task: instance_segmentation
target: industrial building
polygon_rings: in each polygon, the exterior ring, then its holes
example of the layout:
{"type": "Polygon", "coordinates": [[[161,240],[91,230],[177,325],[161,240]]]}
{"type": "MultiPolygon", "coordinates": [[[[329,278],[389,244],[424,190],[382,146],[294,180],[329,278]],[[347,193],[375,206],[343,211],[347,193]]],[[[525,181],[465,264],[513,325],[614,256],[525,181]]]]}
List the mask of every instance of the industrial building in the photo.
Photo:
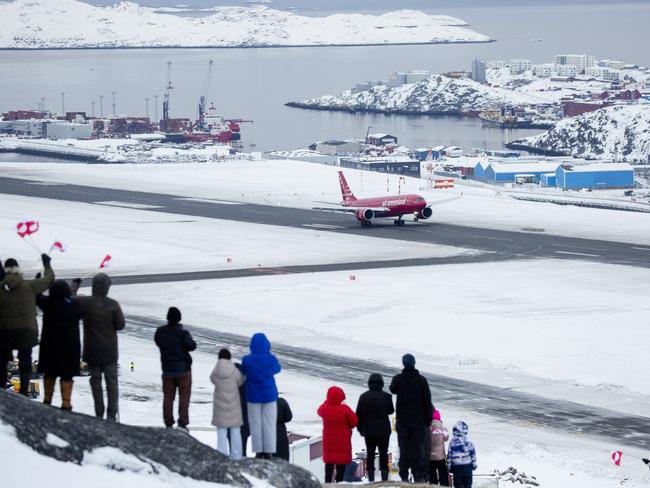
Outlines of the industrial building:
{"type": "Polygon", "coordinates": [[[343,141],[339,140],[329,140],[316,143],[314,149],[317,152],[328,155],[345,155],[359,153],[362,151],[361,142],[353,140],[347,140],[343,141]]]}
{"type": "Polygon", "coordinates": [[[76,139],[91,138],[93,131],[93,126],[89,123],[84,123],[68,122],[67,120],[51,119],[17,119],[15,120],[6,120],[0,121],[0,133],[4,133],[27,137],[44,138],[69,138],[76,139]]]}
{"type": "Polygon", "coordinates": [[[346,168],[378,172],[420,178],[421,176],[420,165],[420,161],[406,157],[393,156],[391,157],[372,157],[350,158],[339,158],[339,166],[346,168]]]}
{"type": "Polygon", "coordinates": [[[48,123],[46,126],[46,134],[48,138],[55,139],[80,139],[91,138],[93,131],[93,126],[89,123],[59,122],[61,123],[48,123]]]}
{"type": "Polygon", "coordinates": [[[378,146],[385,146],[390,144],[397,145],[398,141],[397,137],[388,134],[380,133],[375,133],[373,134],[368,134],[366,139],[366,143],[371,145],[378,146]]]}
{"type": "Polygon", "coordinates": [[[556,186],[565,189],[581,189],[585,188],[594,189],[605,189],[630,188],[634,186],[634,170],[628,163],[601,163],[599,164],[594,164],[574,166],[567,164],[563,164],[556,169],[556,186]]]}
{"type": "Polygon", "coordinates": [[[556,171],[560,163],[539,162],[517,163],[495,163],[493,162],[484,167],[484,163],[480,163],[475,169],[475,178],[494,183],[513,183],[517,181],[517,177],[526,176],[526,182],[539,182],[543,174],[556,171]]]}

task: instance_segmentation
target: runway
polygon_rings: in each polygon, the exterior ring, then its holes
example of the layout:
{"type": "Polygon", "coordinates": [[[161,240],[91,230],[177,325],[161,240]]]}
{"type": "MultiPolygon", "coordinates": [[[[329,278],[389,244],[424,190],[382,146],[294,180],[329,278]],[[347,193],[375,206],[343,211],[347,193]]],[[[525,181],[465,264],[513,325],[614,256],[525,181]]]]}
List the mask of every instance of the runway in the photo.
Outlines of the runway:
{"type": "MultiPolygon", "coordinates": [[[[617,441],[624,445],[647,449],[650,445],[650,418],[627,414],[559,399],[548,398],[532,394],[429,373],[421,371],[428,381],[431,389],[433,402],[442,408],[452,406],[506,420],[523,426],[551,429],[564,433],[593,436],[601,441],[605,438],[617,441]]],[[[381,373],[388,385],[391,377],[399,372],[398,368],[375,362],[325,353],[317,350],[274,343],[273,350],[278,357],[284,369],[308,376],[346,384],[365,386],[370,373],[381,373]]],[[[228,347],[234,355],[240,357],[248,353],[250,339],[244,336],[188,325],[184,326],[191,331],[200,351],[216,355],[221,347],[228,347]]],[[[123,333],[141,339],[152,341],[154,329],[164,323],[148,317],[129,316],[123,333]]]]}
{"type": "MultiPolygon", "coordinates": [[[[648,268],[650,264],[650,246],[639,244],[566,237],[546,234],[539,229],[523,229],[519,232],[436,223],[434,214],[432,219],[399,227],[393,225],[389,218],[370,227],[361,227],[351,216],[289,207],[260,205],[209,199],[110,189],[76,185],[52,183],[0,177],[0,193],[136,209],[190,216],[308,229],[315,231],[352,234],[401,240],[407,242],[423,242],[478,250],[484,253],[480,258],[469,256],[463,258],[470,262],[496,260],[534,258],[583,260],[648,268]]],[[[384,260],[376,267],[388,267],[384,260]]],[[[455,259],[448,262],[462,262],[462,257],[455,259]]],[[[312,267],[311,272],[320,270],[312,267]]],[[[322,270],[329,270],[326,265],[322,270]]]]}

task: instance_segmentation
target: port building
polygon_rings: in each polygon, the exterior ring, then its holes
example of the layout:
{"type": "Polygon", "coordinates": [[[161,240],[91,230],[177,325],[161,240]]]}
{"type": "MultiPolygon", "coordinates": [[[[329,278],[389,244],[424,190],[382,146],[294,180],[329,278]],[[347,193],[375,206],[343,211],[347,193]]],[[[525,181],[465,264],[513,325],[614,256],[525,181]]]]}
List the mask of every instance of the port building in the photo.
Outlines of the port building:
{"type": "Polygon", "coordinates": [[[556,183],[557,187],[565,189],[581,189],[585,188],[594,189],[605,189],[630,188],[634,186],[634,170],[628,163],[600,163],[599,164],[577,165],[564,164],[559,166],[556,170],[556,183]]]}

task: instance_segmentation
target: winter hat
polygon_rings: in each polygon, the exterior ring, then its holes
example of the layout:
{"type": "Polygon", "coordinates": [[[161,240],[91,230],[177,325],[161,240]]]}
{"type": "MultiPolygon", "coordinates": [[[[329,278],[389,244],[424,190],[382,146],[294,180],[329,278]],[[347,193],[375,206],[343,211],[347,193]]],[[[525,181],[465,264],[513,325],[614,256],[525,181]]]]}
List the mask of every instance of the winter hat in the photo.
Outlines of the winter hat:
{"type": "Polygon", "coordinates": [[[218,356],[219,359],[226,359],[230,360],[231,358],[231,354],[229,350],[224,348],[219,351],[218,356]]]}
{"type": "Polygon", "coordinates": [[[19,274],[20,272],[20,268],[18,262],[13,258],[9,258],[5,261],[4,265],[5,271],[10,274],[19,274]]]}
{"type": "Polygon", "coordinates": [[[168,322],[173,323],[180,323],[182,317],[181,313],[179,309],[175,307],[170,307],[167,314],[167,318],[168,322]]]}
{"type": "Polygon", "coordinates": [[[440,410],[435,409],[433,415],[433,420],[441,421],[441,415],[439,411],[440,410]]]}
{"type": "Polygon", "coordinates": [[[415,357],[412,354],[408,353],[402,357],[402,363],[405,368],[414,368],[416,363],[415,357]]]}

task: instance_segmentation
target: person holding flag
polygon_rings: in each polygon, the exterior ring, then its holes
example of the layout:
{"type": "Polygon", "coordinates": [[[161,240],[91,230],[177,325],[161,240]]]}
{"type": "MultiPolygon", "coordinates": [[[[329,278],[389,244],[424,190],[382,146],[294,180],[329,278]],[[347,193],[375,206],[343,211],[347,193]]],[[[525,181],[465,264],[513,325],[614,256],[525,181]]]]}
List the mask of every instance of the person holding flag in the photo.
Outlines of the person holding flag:
{"type": "Polygon", "coordinates": [[[28,396],[32,370],[32,348],[38,344],[38,326],[36,318],[36,297],[48,289],[53,282],[55,276],[51,266],[51,258],[46,254],[42,254],[41,258],[44,269],[42,277],[30,280],[24,279],[17,261],[12,258],[6,260],[3,267],[0,262],[0,275],[2,279],[0,290],[0,386],[6,389],[7,371],[7,359],[14,349],[18,351],[20,382],[20,393],[28,396]]]}

